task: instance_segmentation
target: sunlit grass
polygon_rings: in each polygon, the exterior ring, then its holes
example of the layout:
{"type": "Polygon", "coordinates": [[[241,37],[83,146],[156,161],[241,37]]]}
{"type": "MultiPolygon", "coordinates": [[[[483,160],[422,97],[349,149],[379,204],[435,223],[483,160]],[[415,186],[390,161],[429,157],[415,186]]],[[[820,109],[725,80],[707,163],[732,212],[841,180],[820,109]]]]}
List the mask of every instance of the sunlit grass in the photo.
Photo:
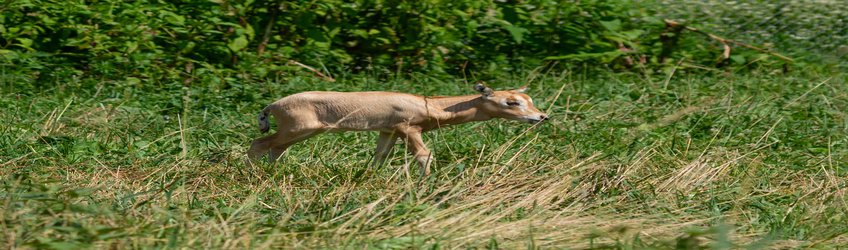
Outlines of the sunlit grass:
{"type": "Polygon", "coordinates": [[[261,136],[254,124],[255,113],[266,104],[289,93],[317,89],[350,90],[390,90],[431,95],[454,95],[474,93],[463,81],[439,81],[425,78],[383,81],[360,75],[339,76],[342,82],[330,84],[303,77],[286,82],[251,84],[224,93],[201,89],[176,92],[98,84],[61,91],[30,89],[4,92],[0,157],[2,245],[59,248],[93,246],[122,248],[164,246],[198,248],[342,248],[477,247],[496,248],[561,247],[574,248],[617,247],[650,248],[694,247],[830,247],[848,244],[846,181],[848,153],[845,75],[819,76],[813,73],[787,75],[755,74],[707,76],[679,73],[666,84],[667,75],[645,76],[626,74],[533,74],[513,77],[509,82],[490,82],[496,88],[516,87],[532,78],[530,94],[553,120],[537,127],[511,121],[492,121],[446,128],[424,136],[437,158],[432,177],[411,180],[399,172],[410,160],[398,144],[388,167],[368,168],[376,136],[369,133],[323,134],[292,147],[279,164],[244,165],[244,153],[251,139],[261,136]]]}

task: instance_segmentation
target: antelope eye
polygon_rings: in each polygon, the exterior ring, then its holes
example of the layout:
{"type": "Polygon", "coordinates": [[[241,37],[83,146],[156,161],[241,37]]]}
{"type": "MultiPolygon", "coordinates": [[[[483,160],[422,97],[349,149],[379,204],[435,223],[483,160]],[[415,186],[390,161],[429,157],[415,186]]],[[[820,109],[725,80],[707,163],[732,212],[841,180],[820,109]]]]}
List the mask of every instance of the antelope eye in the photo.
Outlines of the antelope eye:
{"type": "Polygon", "coordinates": [[[506,105],[507,104],[509,106],[519,106],[520,104],[519,102],[515,101],[507,101],[506,105]]]}

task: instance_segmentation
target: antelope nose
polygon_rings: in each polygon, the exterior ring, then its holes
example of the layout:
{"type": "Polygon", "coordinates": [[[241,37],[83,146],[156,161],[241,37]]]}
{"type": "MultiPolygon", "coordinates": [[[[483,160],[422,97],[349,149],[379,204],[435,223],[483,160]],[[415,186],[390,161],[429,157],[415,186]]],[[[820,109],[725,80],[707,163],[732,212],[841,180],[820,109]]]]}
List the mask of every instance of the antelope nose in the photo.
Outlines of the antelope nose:
{"type": "Polygon", "coordinates": [[[540,114],[540,120],[544,121],[549,119],[550,118],[546,115],[542,114],[541,116],[540,114]]]}

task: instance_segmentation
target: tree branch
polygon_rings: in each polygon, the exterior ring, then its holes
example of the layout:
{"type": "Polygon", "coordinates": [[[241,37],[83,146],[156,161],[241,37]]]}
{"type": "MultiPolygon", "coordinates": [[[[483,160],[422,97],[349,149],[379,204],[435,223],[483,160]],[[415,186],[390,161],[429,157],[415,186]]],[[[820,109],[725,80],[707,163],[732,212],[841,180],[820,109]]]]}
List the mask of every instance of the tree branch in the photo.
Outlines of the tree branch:
{"type": "Polygon", "coordinates": [[[700,30],[695,28],[684,25],[675,21],[666,19],[665,22],[667,27],[681,27],[683,29],[704,35],[719,42],[724,46],[723,58],[729,58],[731,50],[728,43],[730,43],[750,49],[764,53],[768,54],[781,59],[788,62],[794,62],[793,59],[778,53],[771,51],[767,49],[761,48],[734,40],[725,38],[706,32],[700,30]]]}
{"type": "Polygon", "coordinates": [[[274,4],[271,10],[269,20],[265,28],[262,40],[258,47],[257,52],[260,56],[263,54],[268,43],[270,38],[272,28],[275,22],[275,20],[276,16],[279,11],[279,6],[275,4],[274,4]]]}
{"type": "Polygon", "coordinates": [[[331,77],[324,74],[318,70],[314,68],[309,66],[293,60],[289,60],[288,63],[291,64],[301,67],[310,71],[316,75],[317,76],[327,81],[331,82],[335,82],[335,79],[331,77]]]}

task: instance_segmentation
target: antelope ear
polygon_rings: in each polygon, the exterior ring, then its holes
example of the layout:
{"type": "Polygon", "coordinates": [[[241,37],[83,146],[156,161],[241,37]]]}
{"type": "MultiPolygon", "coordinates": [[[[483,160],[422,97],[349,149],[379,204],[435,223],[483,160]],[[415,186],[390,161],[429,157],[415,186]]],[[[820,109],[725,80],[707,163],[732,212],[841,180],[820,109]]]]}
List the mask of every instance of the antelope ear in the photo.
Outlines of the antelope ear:
{"type": "Polygon", "coordinates": [[[489,97],[493,95],[493,90],[490,88],[484,85],[482,81],[478,81],[474,86],[474,89],[479,92],[485,97],[489,97]]]}
{"type": "Polygon", "coordinates": [[[528,88],[528,86],[526,85],[524,86],[523,86],[513,91],[520,93],[524,93],[528,88]]]}

